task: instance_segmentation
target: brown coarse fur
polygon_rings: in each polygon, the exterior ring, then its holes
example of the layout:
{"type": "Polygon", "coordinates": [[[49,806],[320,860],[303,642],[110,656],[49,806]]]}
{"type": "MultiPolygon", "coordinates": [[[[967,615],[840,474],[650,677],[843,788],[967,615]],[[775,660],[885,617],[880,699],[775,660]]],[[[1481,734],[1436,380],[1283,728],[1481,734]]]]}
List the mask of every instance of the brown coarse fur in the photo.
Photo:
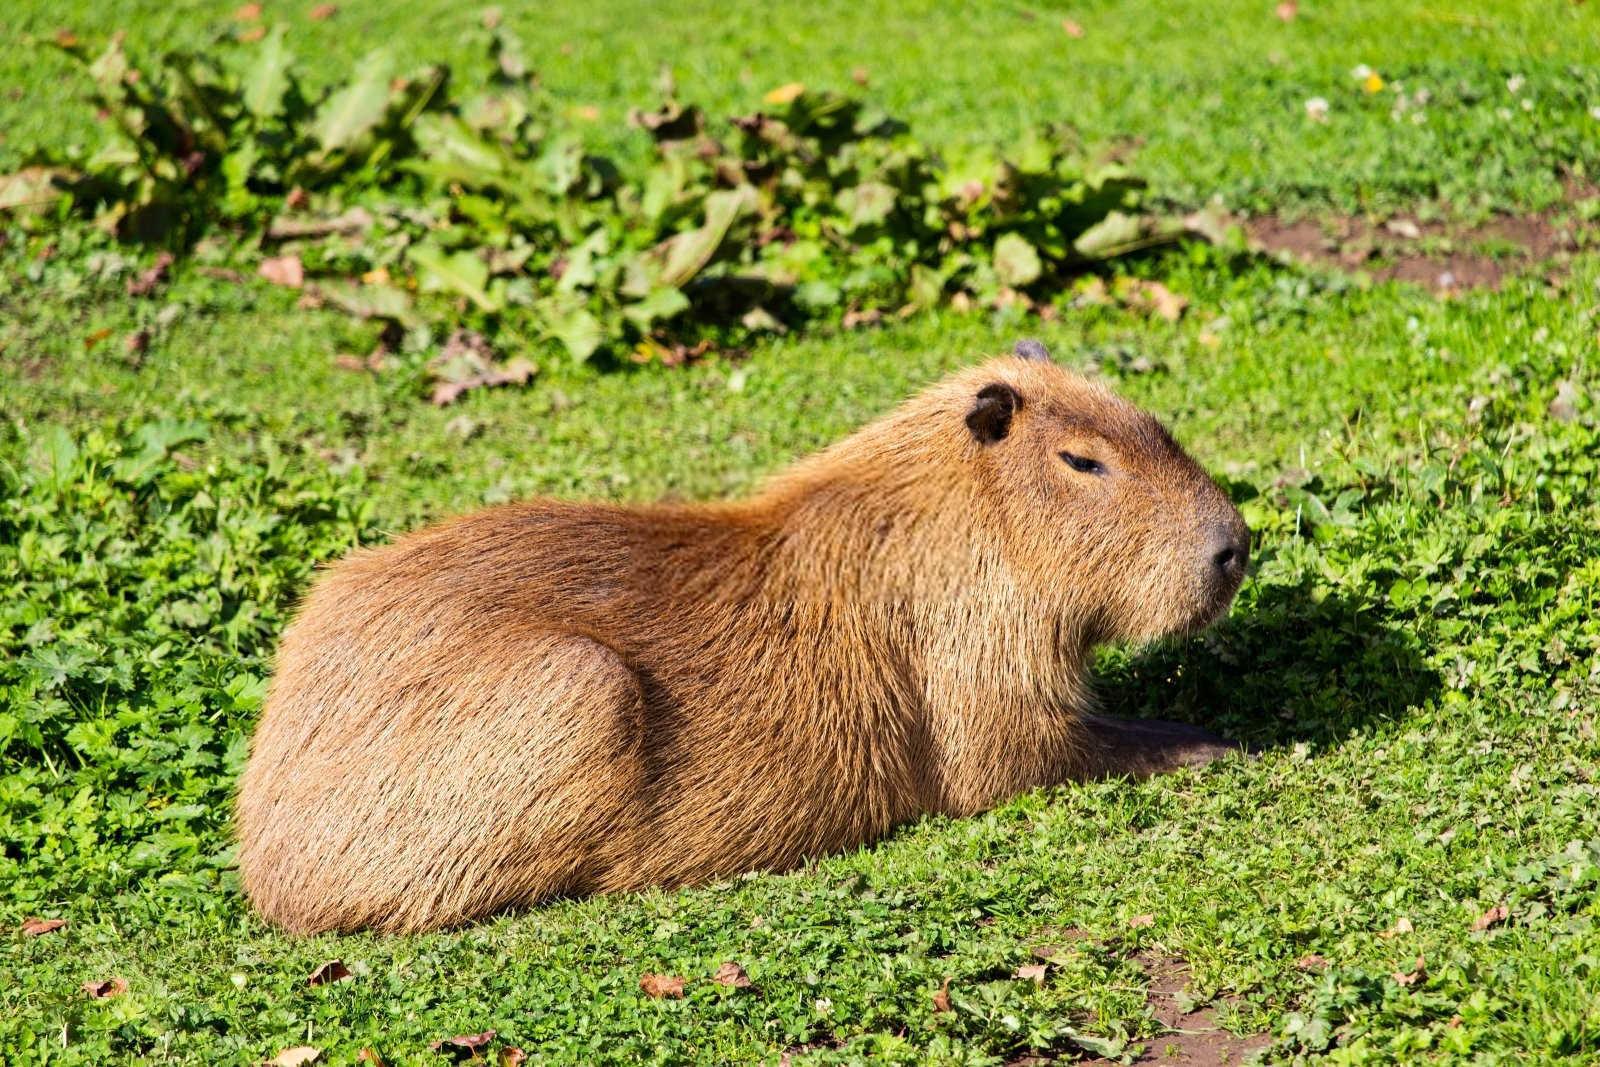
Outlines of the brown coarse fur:
{"type": "Polygon", "coordinates": [[[1048,361],[1007,356],[954,375],[738,502],[635,507],[541,500],[490,508],[351,555],[321,576],[287,633],[238,797],[239,864],[245,890],[260,914],[292,931],[433,929],[559,896],[697,883],[747,870],[779,870],[872,840],[924,813],[973,814],[1021,791],[1095,772],[1081,725],[1091,710],[1086,678],[1093,645],[1194,631],[1224,611],[1238,587],[1248,535],[1227,497],[1150,416],[1048,361]]]}

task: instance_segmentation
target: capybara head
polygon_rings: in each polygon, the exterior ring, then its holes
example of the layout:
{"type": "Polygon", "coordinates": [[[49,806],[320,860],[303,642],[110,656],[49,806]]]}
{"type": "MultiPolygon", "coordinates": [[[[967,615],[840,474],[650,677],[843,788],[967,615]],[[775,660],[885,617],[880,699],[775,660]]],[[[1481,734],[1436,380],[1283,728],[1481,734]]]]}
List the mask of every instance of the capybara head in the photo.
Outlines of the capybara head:
{"type": "Polygon", "coordinates": [[[1250,532],[1226,494],[1154,418],[1100,386],[1053,364],[1038,342],[1022,342],[1013,358],[989,363],[962,381],[970,393],[963,416],[971,460],[982,467],[987,506],[1008,533],[1011,562],[1028,573],[1038,590],[1058,594],[1065,616],[1085,621],[1081,637],[1090,641],[1151,638],[1199,630],[1226,611],[1241,584],[1249,552],[1250,532]]]}

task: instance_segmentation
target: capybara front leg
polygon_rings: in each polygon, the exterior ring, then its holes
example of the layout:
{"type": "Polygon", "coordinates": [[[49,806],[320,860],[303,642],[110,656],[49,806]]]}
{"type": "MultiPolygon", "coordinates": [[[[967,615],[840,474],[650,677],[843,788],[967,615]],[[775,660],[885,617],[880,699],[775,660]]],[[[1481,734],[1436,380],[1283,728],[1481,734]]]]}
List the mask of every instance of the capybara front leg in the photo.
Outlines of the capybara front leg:
{"type": "Polygon", "coordinates": [[[1155,720],[1124,720],[1099,716],[1084,716],[1080,722],[1083,733],[1083,746],[1077,754],[1071,777],[1080,780],[1120,777],[1143,778],[1188,767],[1199,767],[1232,754],[1245,752],[1243,746],[1191,725],[1155,720]]]}

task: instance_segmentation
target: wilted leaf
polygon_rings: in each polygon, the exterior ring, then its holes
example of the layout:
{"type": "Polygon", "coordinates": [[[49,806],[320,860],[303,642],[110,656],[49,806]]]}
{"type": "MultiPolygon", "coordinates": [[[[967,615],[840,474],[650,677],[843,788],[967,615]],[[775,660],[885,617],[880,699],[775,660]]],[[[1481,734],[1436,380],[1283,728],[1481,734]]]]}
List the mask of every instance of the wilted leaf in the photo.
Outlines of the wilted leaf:
{"type": "Polygon", "coordinates": [[[705,196],[705,223],[698,229],[679,234],[662,243],[652,254],[663,263],[656,285],[679,289],[710,262],[735,220],[754,205],[754,191],[747,185],[736,189],[718,191],[705,196]]]}
{"type": "Polygon", "coordinates": [[[994,269],[1000,281],[1006,285],[1016,287],[1025,286],[1037,280],[1042,272],[1042,263],[1036,250],[1026,239],[1016,233],[1008,233],[1000,237],[995,243],[993,255],[994,269]]]}
{"type": "Polygon", "coordinates": [[[330,3],[319,3],[308,10],[308,18],[314,21],[324,21],[333,17],[339,12],[337,5],[330,3]]]}
{"type": "Polygon", "coordinates": [[[805,92],[805,84],[798,82],[791,82],[777,87],[767,92],[762,100],[769,105],[784,105],[792,102],[805,92]]]}
{"type": "Polygon", "coordinates": [[[273,240],[284,240],[333,235],[359,233],[371,227],[374,221],[373,216],[363,208],[353,207],[334,217],[305,219],[282,216],[273,219],[268,225],[266,236],[273,240]]]}
{"type": "Polygon", "coordinates": [[[1564,379],[1557,383],[1556,394],[1547,407],[1547,412],[1551,418],[1559,422],[1573,422],[1577,417],[1577,411],[1580,394],[1576,383],[1569,379],[1564,379]]]}
{"type": "Polygon", "coordinates": [[[1155,921],[1155,916],[1150,913],[1139,914],[1128,919],[1128,926],[1131,928],[1148,928],[1153,926],[1155,921]]]}
{"type": "Polygon", "coordinates": [[[1295,965],[1299,970],[1316,972],[1326,969],[1329,962],[1323,955],[1311,953],[1302,956],[1296,960],[1295,965]]]}
{"type": "Polygon", "coordinates": [[[675,999],[684,997],[685,980],[681,977],[647,973],[641,977],[639,984],[641,990],[648,996],[655,999],[670,998],[675,999]]]}
{"type": "Polygon", "coordinates": [[[1079,255],[1092,260],[1113,258],[1130,252],[1173,242],[1181,238],[1185,232],[1182,220],[1130,215],[1119,211],[1109,211],[1102,220],[1082,232],[1073,242],[1073,247],[1079,255]]]}
{"type": "Polygon", "coordinates": [[[304,1067],[317,1061],[321,1055],[321,1049],[311,1046],[299,1046],[284,1049],[267,1062],[267,1067],[304,1067]]]}
{"type": "Polygon", "coordinates": [[[422,319],[413,308],[411,299],[406,292],[394,286],[378,283],[358,285],[341,281],[322,281],[317,286],[316,291],[326,302],[357,318],[390,320],[409,328],[422,325],[422,319]]]}
{"type": "Polygon", "coordinates": [[[1063,31],[1070,37],[1074,39],[1081,39],[1085,32],[1082,26],[1074,20],[1069,18],[1064,18],[1061,23],[1063,31]]]}
{"type": "Polygon", "coordinates": [[[1426,977],[1425,958],[1419,954],[1412,971],[1408,973],[1398,971],[1393,973],[1392,977],[1397,984],[1403,987],[1410,987],[1426,977]]]}
{"type": "Polygon", "coordinates": [[[262,5],[257,2],[250,2],[239,7],[234,11],[232,16],[235,21],[246,22],[252,22],[261,19],[262,5]]]}
{"type": "Polygon", "coordinates": [[[125,352],[131,356],[139,356],[147,351],[153,336],[150,328],[140,328],[129,333],[125,336],[124,343],[125,352]]]}
{"type": "Polygon", "coordinates": [[[90,980],[82,983],[81,989],[93,999],[107,999],[122,995],[128,990],[129,984],[125,979],[118,977],[105,980],[90,980]]]}
{"type": "Polygon", "coordinates": [[[508,1046],[500,1050],[498,1059],[499,1067],[519,1067],[527,1061],[527,1055],[520,1047],[508,1046]]]}
{"type": "Polygon", "coordinates": [[[1160,317],[1170,322],[1176,322],[1182,315],[1188,304],[1188,299],[1173,292],[1160,282],[1147,281],[1140,288],[1143,302],[1160,317]]]}
{"type": "Polygon", "coordinates": [[[437,1040],[430,1043],[430,1048],[436,1051],[444,1051],[458,1049],[473,1052],[492,1041],[496,1035],[496,1030],[487,1030],[480,1033],[454,1036],[437,1040]]]}
{"type": "Polygon", "coordinates": [[[369,1064],[373,1067],[387,1067],[386,1062],[380,1053],[370,1047],[362,1047],[357,1054],[357,1060],[363,1063],[369,1064]]]}
{"type": "Polygon", "coordinates": [[[42,166],[30,166],[10,174],[0,175],[0,210],[22,213],[40,211],[67,194],[62,185],[76,177],[76,173],[64,167],[42,166]]]}
{"type": "Polygon", "coordinates": [[[1293,21],[1298,16],[1298,5],[1297,0],[1282,0],[1276,6],[1274,10],[1276,17],[1282,21],[1287,22],[1293,21]]]}
{"type": "Polygon", "coordinates": [[[280,24],[274,27],[256,54],[255,60],[244,74],[241,85],[242,102],[248,111],[258,118],[271,118],[281,114],[290,85],[289,69],[291,57],[285,45],[286,27],[280,24]]]}
{"type": "Polygon", "coordinates": [[[547,321],[551,335],[561,342],[575,360],[581,362],[587,360],[600,346],[604,338],[604,330],[599,320],[586,309],[578,307],[547,321]]]}
{"type": "Polygon", "coordinates": [[[1015,977],[1026,980],[1031,980],[1037,985],[1043,985],[1047,972],[1047,964],[1029,964],[1019,966],[1015,972],[1015,977]]]}
{"type": "Polygon", "coordinates": [[[1509,916],[1509,909],[1504,905],[1495,905],[1476,918],[1472,924],[1472,930],[1481,931],[1505,921],[1509,916]]]}
{"type": "Polygon", "coordinates": [[[1401,916],[1396,921],[1393,927],[1380,933],[1379,936],[1385,938],[1391,938],[1400,935],[1412,933],[1414,929],[1413,923],[1406,916],[1401,916]]]}
{"type": "Polygon", "coordinates": [[[355,77],[343,88],[333,93],[319,108],[312,125],[312,135],[326,153],[346,149],[371,131],[382,119],[387,111],[393,62],[387,50],[379,49],[370,53],[357,64],[355,77]]]}
{"type": "Polygon", "coordinates": [[[897,193],[893,186],[877,181],[866,181],[844,191],[839,200],[840,207],[849,214],[852,229],[881,224],[890,216],[896,203],[897,193]]]}
{"type": "Polygon", "coordinates": [[[931,999],[934,1012],[943,1013],[952,1011],[952,1006],[949,994],[950,979],[945,977],[940,988],[933,993],[931,999]]]}
{"type": "Polygon", "coordinates": [[[24,921],[20,928],[21,933],[27,936],[38,936],[58,930],[67,925],[67,920],[61,919],[47,919],[31,917],[24,921]]]}
{"type": "Polygon", "coordinates": [[[713,975],[713,980],[718,984],[734,988],[748,988],[753,984],[745,970],[738,962],[729,961],[723,963],[713,975]]]}
{"type": "Polygon", "coordinates": [[[537,367],[526,359],[514,359],[503,366],[469,378],[436,384],[430,396],[431,402],[437,406],[445,406],[455,401],[462,394],[473,389],[497,387],[514,384],[523,385],[537,373],[537,367]]]}
{"type": "Polygon", "coordinates": [[[292,254],[267,258],[262,260],[258,268],[258,274],[264,279],[273,284],[298,289],[304,284],[304,268],[299,256],[292,254]]]}
{"type": "Polygon", "coordinates": [[[166,279],[169,269],[174,261],[172,253],[164,251],[158,254],[150,267],[126,283],[126,291],[129,296],[138,297],[148,296],[166,279]]]}
{"type": "Polygon", "coordinates": [[[623,315],[645,332],[657,323],[669,320],[689,309],[690,302],[679,289],[667,287],[659,287],[654,289],[638,302],[624,306],[623,315]]]}
{"type": "Polygon", "coordinates": [[[334,959],[321,964],[308,976],[307,984],[314,987],[346,980],[355,977],[341,959],[334,959]]]}

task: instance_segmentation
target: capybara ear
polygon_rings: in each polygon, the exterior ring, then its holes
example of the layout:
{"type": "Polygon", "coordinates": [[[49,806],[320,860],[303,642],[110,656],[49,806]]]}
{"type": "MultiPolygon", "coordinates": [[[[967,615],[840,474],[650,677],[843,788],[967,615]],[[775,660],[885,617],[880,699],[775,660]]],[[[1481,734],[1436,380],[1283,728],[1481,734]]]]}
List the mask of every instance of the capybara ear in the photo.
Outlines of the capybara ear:
{"type": "Polygon", "coordinates": [[[974,405],[966,417],[966,422],[973,435],[983,444],[992,444],[1005,438],[1009,433],[1014,412],[1022,406],[1022,398],[1011,386],[997,382],[985,386],[977,393],[974,405]]]}
{"type": "Polygon", "coordinates": [[[1051,362],[1051,356],[1044,344],[1036,339],[1022,339],[1017,342],[1013,349],[1013,354],[1019,358],[1030,361],[1051,362]]]}

